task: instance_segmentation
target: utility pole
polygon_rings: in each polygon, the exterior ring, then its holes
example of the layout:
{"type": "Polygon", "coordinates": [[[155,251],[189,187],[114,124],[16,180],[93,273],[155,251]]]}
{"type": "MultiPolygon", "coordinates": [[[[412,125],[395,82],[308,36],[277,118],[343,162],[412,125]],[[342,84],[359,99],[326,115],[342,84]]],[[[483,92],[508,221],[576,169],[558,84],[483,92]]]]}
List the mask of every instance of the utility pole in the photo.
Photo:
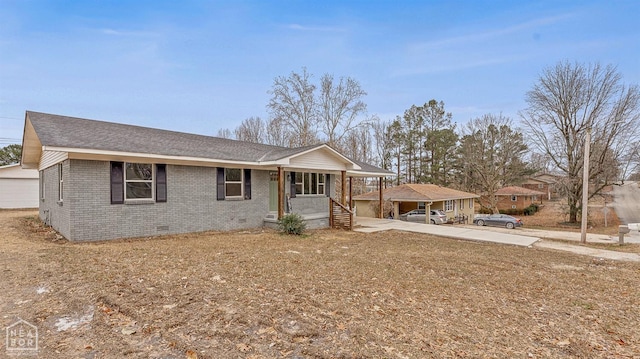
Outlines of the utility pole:
{"type": "Polygon", "coordinates": [[[589,174],[589,159],[591,135],[591,125],[588,125],[584,147],[584,153],[583,174],[582,197],[581,229],[581,244],[586,244],[586,236],[588,208],[588,196],[589,174]]]}

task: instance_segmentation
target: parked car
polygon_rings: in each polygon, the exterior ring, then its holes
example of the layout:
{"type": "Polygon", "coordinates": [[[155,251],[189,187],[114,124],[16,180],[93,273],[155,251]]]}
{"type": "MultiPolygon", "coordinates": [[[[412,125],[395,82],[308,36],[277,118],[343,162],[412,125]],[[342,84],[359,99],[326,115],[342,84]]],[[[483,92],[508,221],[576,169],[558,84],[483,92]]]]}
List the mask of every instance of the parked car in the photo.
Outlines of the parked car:
{"type": "Polygon", "coordinates": [[[493,214],[483,217],[475,217],[473,223],[479,226],[492,226],[505,227],[511,229],[523,226],[523,222],[518,218],[509,215],[501,214],[493,214]]]}
{"type": "MultiPolygon", "coordinates": [[[[426,223],[426,209],[416,209],[400,215],[400,220],[422,223],[426,223]]],[[[447,218],[445,213],[440,210],[430,210],[430,215],[429,222],[432,224],[442,224],[447,222],[447,218]]]]}

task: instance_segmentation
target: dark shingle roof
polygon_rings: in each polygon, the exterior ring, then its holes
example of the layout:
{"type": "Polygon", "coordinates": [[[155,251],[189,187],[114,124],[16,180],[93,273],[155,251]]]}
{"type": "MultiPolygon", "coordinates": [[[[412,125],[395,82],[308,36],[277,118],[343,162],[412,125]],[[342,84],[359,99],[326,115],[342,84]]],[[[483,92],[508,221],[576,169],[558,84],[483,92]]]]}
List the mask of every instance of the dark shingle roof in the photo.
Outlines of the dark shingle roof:
{"type": "Polygon", "coordinates": [[[213,159],[255,162],[286,157],[291,154],[295,154],[300,149],[293,149],[226,139],[123,124],[69,117],[28,111],[28,116],[43,146],[89,149],[162,155],[207,158],[213,159]]]}
{"type": "MultiPolygon", "coordinates": [[[[43,146],[121,152],[126,152],[158,155],[201,158],[242,162],[269,162],[289,157],[321,146],[317,145],[295,148],[282,147],[187,133],[109,122],[27,111],[27,115],[40,141],[43,146]]],[[[369,164],[351,160],[363,168],[358,172],[386,173],[389,172],[369,164]]]]}

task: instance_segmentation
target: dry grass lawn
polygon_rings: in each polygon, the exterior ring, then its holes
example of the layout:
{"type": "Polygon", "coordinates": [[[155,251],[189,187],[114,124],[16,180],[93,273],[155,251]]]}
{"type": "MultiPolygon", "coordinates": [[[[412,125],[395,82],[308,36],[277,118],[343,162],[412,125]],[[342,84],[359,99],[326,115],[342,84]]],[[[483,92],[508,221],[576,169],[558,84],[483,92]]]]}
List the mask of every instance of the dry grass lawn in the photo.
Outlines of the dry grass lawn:
{"type": "MultiPolygon", "coordinates": [[[[580,218],[577,218],[579,222],[574,224],[568,223],[568,214],[566,214],[566,205],[560,200],[555,201],[545,201],[540,211],[534,215],[522,217],[527,227],[568,231],[580,231],[580,218]]],[[[590,233],[594,233],[616,235],[618,230],[618,225],[621,224],[615,212],[611,206],[612,199],[610,195],[606,194],[590,200],[588,215],[588,229],[590,233]],[[608,202],[608,207],[605,216],[604,204],[608,202]]]]}
{"type": "Polygon", "coordinates": [[[19,317],[37,325],[40,332],[40,358],[53,358],[640,358],[640,264],[605,261],[541,249],[468,242],[400,232],[366,234],[328,230],[314,232],[304,238],[285,236],[272,232],[205,233],[144,239],[78,244],[49,240],[50,234],[32,219],[24,219],[25,213],[0,212],[0,260],[3,276],[0,285],[0,309],[6,326],[19,317]]]}

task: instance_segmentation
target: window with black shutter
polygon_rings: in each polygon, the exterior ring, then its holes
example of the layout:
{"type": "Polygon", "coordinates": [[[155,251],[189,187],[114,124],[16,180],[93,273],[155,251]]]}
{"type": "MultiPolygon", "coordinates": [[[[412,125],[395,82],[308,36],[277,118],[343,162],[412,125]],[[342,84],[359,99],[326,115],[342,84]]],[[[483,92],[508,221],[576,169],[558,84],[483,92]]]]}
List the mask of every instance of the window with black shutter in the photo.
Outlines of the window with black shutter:
{"type": "Polygon", "coordinates": [[[167,186],[166,165],[164,164],[156,164],[156,202],[167,202],[167,186]]]}
{"type": "Polygon", "coordinates": [[[122,162],[111,162],[110,180],[111,186],[111,204],[120,204],[124,203],[124,171],[123,173],[124,163],[122,162]]]}
{"type": "Polygon", "coordinates": [[[244,169],[244,199],[246,200],[250,200],[251,198],[251,170],[249,169],[244,169]]]}

